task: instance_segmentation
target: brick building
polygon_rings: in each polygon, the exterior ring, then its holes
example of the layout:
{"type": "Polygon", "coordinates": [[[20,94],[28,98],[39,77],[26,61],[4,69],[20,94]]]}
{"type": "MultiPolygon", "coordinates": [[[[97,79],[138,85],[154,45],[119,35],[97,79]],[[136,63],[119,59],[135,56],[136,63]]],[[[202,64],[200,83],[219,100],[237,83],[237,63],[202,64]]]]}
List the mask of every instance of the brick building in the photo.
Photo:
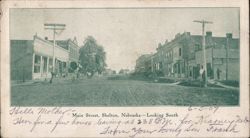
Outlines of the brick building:
{"type": "MultiPolygon", "coordinates": [[[[173,40],[169,42],[167,41],[163,44],[159,44],[156,53],[152,56],[151,60],[152,72],[161,72],[160,75],[167,77],[185,78],[189,78],[196,79],[200,76],[199,71],[203,64],[202,43],[202,35],[192,35],[188,32],[181,34],[177,34],[173,40]]],[[[239,80],[239,38],[233,38],[231,33],[226,34],[225,37],[216,37],[212,36],[212,32],[208,31],[210,32],[206,32],[205,40],[206,50],[207,73],[209,79],[232,80],[239,80]]]]}
{"type": "Polygon", "coordinates": [[[153,63],[153,64],[156,65],[154,72],[156,70],[158,70],[158,72],[162,72],[163,76],[180,77],[185,77],[185,66],[187,63],[187,57],[188,55],[186,51],[188,51],[187,46],[187,40],[186,33],[182,34],[177,34],[174,39],[170,42],[167,41],[167,39],[163,45],[159,44],[157,49],[157,53],[154,55],[157,55],[157,58],[154,58],[153,63]]]}
{"type": "Polygon", "coordinates": [[[79,59],[79,48],[78,43],[76,39],[76,36],[73,40],[69,39],[65,40],[57,40],[56,43],[58,46],[62,47],[67,50],[69,51],[69,62],[74,62],[78,63],[79,59]]]}
{"type": "MultiPolygon", "coordinates": [[[[68,50],[69,60],[68,59],[68,64],[70,65],[71,62],[79,63],[79,49],[80,49],[77,42],[76,37],[72,40],[71,39],[63,40],[57,40],[56,43],[58,46],[65,48],[64,49],[68,50]]],[[[68,72],[72,73],[74,71],[69,67],[68,70],[68,72]]]]}
{"type": "MultiPolygon", "coordinates": [[[[239,64],[240,60],[239,59],[239,39],[234,38],[233,39],[232,34],[227,33],[225,37],[214,37],[212,36],[212,32],[207,32],[206,35],[206,52],[207,72],[208,78],[212,79],[229,80],[239,80],[239,69],[240,71],[239,64]]],[[[199,70],[199,66],[203,64],[203,62],[202,57],[203,57],[201,45],[202,41],[200,36],[196,36],[195,51],[195,58],[196,64],[195,66],[189,65],[190,71],[190,75],[194,78],[198,77],[196,76],[198,75],[194,75],[195,71],[199,70]]]]}

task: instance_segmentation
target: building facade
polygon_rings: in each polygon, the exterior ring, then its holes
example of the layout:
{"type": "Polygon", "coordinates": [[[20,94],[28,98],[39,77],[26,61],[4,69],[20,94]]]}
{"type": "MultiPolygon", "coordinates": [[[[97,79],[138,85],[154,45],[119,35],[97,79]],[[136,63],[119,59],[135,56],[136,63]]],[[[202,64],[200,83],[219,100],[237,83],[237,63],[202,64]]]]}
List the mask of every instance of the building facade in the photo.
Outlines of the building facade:
{"type": "MultiPolygon", "coordinates": [[[[169,42],[167,41],[163,44],[159,44],[157,48],[157,53],[153,54],[151,59],[147,59],[151,62],[152,69],[150,70],[153,72],[158,72],[159,76],[169,77],[182,78],[198,79],[200,75],[199,73],[200,69],[204,66],[203,64],[202,35],[192,35],[188,32],[184,32],[183,34],[177,34],[173,40],[169,42]]],[[[208,79],[229,80],[239,80],[239,38],[233,38],[231,33],[226,34],[225,37],[216,37],[212,36],[212,32],[208,31],[210,32],[206,32],[205,38],[206,56],[207,71],[208,79]]],[[[135,68],[142,68],[143,64],[135,68]]]]}
{"type": "Polygon", "coordinates": [[[76,39],[76,36],[73,40],[69,39],[65,40],[57,40],[56,43],[58,46],[62,47],[67,50],[68,50],[69,54],[69,62],[74,62],[78,63],[79,61],[79,48],[78,43],[76,39]]]}
{"type": "MultiPolygon", "coordinates": [[[[21,80],[42,79],[49,78],[51,77],[51,73],[53,70],[53,42],[49,41],[46,39],[42,39],[42,38],[35,35],[32,40],[11,40],[11,79],[14,80],[21,80]]],[[[74,46],[68,45],[70,46],[65,47],[60,44],[60,42],[57,42],[57,43],[54,50],[55,62],[55,72],[57,76],[65,75],[68,71],[69,63],[72,60],[78,60],[77,58],[77,54],[73,56],[72,55],[72,51],[69,50],[70,47],[76,47],[74,43],[74,46]]]]}
{"type": "MultiPolygon", "coordinates": [[[[239,56],[239,39],[236,39],[232,38],[232,34],[226,34],[226,37],[212,37],[212,33],[211,32],[207,32],[206,39],[206,56],[207,70],[207,74],[209,79],[228,80],[239,80],[239,76],[240,66],[239,61],[240,63],[239,56]]],[[[197,68],[201,65],[203,64],[202,56],[203,57],[202,49],[198,43],[195,53],[196,64],[197,68]]],[[[189,71],[194,72],[194,69],[189,71]]]]}
{"type": "Polygon", "coordinates": [[[68,61],[69,69],[68,67],[68,72],[71,73],[73,72],[72,68],[70,67],[70,63],[73,62],[75,62],[77,65],[79,62],[79,49],[80,49],[77,42],[76,38],[72,39],[74,40],[69,39],[65,40],[57,40],[56,43],[58,46],[62,47],[67,50],[68,50],[69,59],[68,61]]]}

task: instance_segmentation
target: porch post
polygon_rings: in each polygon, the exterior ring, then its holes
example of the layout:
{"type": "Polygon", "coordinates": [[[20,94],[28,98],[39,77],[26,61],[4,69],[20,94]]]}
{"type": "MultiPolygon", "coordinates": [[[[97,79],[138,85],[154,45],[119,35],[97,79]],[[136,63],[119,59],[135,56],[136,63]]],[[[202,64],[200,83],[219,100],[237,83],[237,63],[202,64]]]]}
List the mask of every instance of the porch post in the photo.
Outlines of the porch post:
{"type": "Polygon", "coordinates": [[[43,68],[42,64],[43,65],[42,61],[43,62],[42,56],[40,56],[40,76],[42,77],[43,68]]]}
{"type": "Polygon", "coordinates": [[[33,81],[34,78],[34,67],[35,57],[35,53],[33,53],[32,56],[32,77],[31,75],[33,81]]]}

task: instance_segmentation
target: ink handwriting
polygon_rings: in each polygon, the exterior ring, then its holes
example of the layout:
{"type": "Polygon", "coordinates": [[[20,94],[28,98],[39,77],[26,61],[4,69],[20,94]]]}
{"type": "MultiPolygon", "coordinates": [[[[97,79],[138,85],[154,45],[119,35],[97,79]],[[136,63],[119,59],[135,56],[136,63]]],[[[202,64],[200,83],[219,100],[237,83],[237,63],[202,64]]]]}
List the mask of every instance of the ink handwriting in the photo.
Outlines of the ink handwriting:
{"type": "MultiPolygon", "coordinates": [[[[248,114],[244,116],[240,115],[233,115],[228,118],[221,116],[215,116],[219,108],[217,107],[188,107],[188,111],[184,114],[173,117],[162,116],[148,117],[129,117],[125,118],[113,117],[84,117],[85,112],[84,114],[74,109],[68,108],[63,108],[57,107],[47,108],[43,107],[39,108],[13,107],[9,110],[9,114],[12,120],[12,125],[18,127],[29,128],[28,132],[33,133],[39,133],[40,129],[47,129],[49,133],[56,133],[61,132],[62,128],[69,127],[74,127],[81,128],[86,134],[88,129],[94,128],[97,130],[97,134],[103,136],[107,136],[128,137],[132,138],[139,137],[160,135],[167,136],[185,136],[192,133],[202,133],[204,132],[210,134],[217,133],[240,133],[242,126],[246,125],[246,126],[250,123],[248,114]],[[72,116],[72,114],[83,114],[83,116],[72,116]],[[196,112],[195,115],[192,111],[196,112]]],[[[99,116],[97,112],[96,114],[99,116]]]]}

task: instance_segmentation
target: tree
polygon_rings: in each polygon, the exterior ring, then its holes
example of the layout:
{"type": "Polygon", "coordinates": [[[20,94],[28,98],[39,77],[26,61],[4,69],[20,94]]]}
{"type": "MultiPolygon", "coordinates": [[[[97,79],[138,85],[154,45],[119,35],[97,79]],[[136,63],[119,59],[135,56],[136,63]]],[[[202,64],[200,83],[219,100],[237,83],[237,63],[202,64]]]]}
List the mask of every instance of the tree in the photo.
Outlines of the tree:
{"type": "Polygon", "coordinates": [[[84,44],[80,49],[80,55],[79,57],[80,63],[82,67],[81,72],[85,74],[89,77],[91,77],[96,73],[100,74],[105,70],[106,64],[106,54],[104,50],[103,46],[99,45],[93,36],[89,36],[84,40],[84,44]]]}

